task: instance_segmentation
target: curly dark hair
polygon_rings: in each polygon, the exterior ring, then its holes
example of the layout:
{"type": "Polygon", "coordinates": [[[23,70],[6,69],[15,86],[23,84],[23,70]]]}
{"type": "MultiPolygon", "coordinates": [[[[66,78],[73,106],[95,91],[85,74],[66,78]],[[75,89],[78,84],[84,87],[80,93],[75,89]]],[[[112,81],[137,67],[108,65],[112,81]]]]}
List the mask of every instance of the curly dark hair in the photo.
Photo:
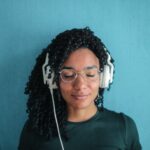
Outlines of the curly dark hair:
{"type": "MultiPolygon", "coordinates": [[[[54,72],[55,73],[55,77],[54,81],[59,85],[59,72],[64,61],[68,58],[69,54],[77,49],[82,48],[88,48],[99,58],[100,68],[101,71],[107,63],[107,52],[109,53],[105,46],[100,39],[96,36],[94,34],[88,27],[81,29],[76,29],[67,30],[63,32],[56,36],[48,46],[47,48],[43,49],[41,54],[37,57],[35,66],[32,71],[30,76],[25,89],[25,93],[29,96],[27,104],[27,112],[29,115],[30,128],[48,139],[50,139],[55,136],[58,136],[56,125],[53,112],[52,102],[51,95],[49,91],[48,86],[43,84],[42,65],[44,64],[46,55],[48,52],[49,56],[49,64],[54,72]]],[[[67,113],[66,104],[62,97],[59,88],[54,91],[56,110],[58,120],[62,136],[67,140],[67,135],[65,131],[65,123],[67,119],[67,113]]],[[[99,92],[101,99],[95,103],[98,108],[101,102],[101,108],[103,108],[103,95],[104,89],[100,87],[99,92]]],[[[111,57],[111,61],[113,64],[113,60],[111,57]]]]}

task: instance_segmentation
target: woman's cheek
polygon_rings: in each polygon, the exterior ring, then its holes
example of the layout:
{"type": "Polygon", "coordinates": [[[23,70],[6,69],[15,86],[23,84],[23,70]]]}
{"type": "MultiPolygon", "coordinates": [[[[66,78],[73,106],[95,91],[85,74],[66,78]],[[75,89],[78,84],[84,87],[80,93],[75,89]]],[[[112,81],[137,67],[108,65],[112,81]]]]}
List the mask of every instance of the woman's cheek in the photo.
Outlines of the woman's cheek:
{"type": "Polygon", "coordinates": [[[60,91],[63,98],[65,99],[71,95],[72,88],[68,85],[66,85],[66,84],[61,82],[60,85],[60,91]]]}

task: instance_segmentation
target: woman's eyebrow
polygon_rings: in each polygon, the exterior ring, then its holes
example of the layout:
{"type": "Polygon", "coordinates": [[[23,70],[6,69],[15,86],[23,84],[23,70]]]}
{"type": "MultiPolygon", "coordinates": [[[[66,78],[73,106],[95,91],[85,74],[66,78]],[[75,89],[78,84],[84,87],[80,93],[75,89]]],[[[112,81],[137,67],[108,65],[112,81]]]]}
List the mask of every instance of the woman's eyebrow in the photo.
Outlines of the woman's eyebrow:
{"type": "Polygon", "coordinates": [[[91,66],[88,66],[84,68],[86,69],[90,69],[97,68],[97,66],[95,65],[91,66]]]}
{"type": "MultiPolygon", "coordinates": [[[[97,68],[97,66],[95,65],[90,66],[84,67],[84,69],[90,69],[97,68]]],[[[75,71],[75,68],[68,66],[63,66],[62,69],[74,69],[75,71]]]]}
{"type": "Polygon", "coordinates": [[[63,66],[62,69],[75,69],[73,67],[67,66],[63,66]]]}

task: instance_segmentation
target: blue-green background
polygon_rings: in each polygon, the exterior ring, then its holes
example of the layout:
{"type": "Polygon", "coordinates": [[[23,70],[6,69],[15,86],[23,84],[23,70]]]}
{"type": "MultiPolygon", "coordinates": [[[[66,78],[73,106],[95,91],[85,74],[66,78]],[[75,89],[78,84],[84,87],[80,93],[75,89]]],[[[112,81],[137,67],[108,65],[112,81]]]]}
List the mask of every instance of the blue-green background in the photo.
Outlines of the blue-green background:
{"type": "Polygon", "coordinates": [[[27,117],[26,112],[26,101],[27,97],[24,94],[24,88],[31,70],[35,62],[35,59],[40,52],[42,48],[46,47],[51,40],[59,33],[67,29],[89,26],[104,42],[111,53],[115,60],[116,71],[114,83],[109,92],[105,93],[105,106],[116,111],[121,111],[134,118],[138,128],[141,142],[144,150],[150,150],[150,126],[149,128],[150,120],[150,49],[150,0],[0,0],[0,150],[16,150],[17,148],[19,138],[22,127],[27,117]]]}

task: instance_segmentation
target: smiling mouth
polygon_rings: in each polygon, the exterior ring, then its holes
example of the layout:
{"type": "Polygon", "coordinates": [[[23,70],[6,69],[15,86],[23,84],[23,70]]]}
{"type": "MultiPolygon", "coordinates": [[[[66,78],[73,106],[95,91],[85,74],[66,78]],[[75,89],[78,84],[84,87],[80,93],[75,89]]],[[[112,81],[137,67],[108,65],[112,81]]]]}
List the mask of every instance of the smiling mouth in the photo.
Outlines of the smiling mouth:
{"type": "Polygon", "coordinates": [[[89,96],[87,95],[72,95],[72,97],[76,100],[84,100],[89,96]]]}

